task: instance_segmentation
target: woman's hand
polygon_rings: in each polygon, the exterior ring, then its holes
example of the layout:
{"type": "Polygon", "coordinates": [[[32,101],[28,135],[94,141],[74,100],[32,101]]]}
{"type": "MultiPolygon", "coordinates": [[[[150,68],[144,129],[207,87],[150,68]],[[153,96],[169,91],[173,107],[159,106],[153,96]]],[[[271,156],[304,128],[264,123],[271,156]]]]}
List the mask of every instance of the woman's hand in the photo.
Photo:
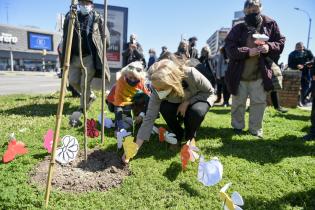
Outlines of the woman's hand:
{"type": "Polygon", "coordinates": [[[188,107],[190,103],[188,102],[190,101],[184,101],[184,102],[180,104],[177,110],[177,116],[179,114],[183,116],[184,118],[185,116],[185,114],[188,107]]]}

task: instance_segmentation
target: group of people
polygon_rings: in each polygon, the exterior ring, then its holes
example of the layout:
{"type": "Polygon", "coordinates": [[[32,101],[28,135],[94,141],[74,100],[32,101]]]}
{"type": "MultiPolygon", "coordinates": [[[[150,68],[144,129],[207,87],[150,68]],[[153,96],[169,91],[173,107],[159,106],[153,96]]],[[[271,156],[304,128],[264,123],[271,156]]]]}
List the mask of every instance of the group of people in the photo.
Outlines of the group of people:
{"type": "MultiPolygon", "coordinates": [[[[223,92],[223,106],[229,106],[230,96],[232,94],[231,113],[231,125],[237,135],[244,133],[245,123],[245,115],[248,97],[250,101],[249,110],[249,133],[260,138],[264,137],[262,124],[267,101],[267,93],[271,91],[275,92],[275,87],[273,83],[274,66],[278,61],[283,50],[285,42],[285,38],[281,33],[277,24],[273,19],[262,14],[262,6],[260,0],[245,0],[244,9],[244,22],[236,25],[232,28],[216,56],[212,56],[209,47],[203,47],[200,56],[196,47],[197,37],[192,37],[188,41],[183,40],[179,43],[178,50],[174,53],[169,52],[166,46],[162,46],[162,52],[158,58],[154,49],[149,50],[149,63],[145,61],[142,47],[133,33],[122,54],[123,58],[123,66],[118,79],[106,99],[109,110],[115,113],[115,127],[116,135],[123,133],[128,129],[124,121],[124,116],[133,116],[135,122],[139,127],[135,138],[138,149],[142,146],[143,142],[149,140],[156,119],[161,115],[167,124],[169,131],[173,133],[178,143],[175,147],[179,147],[182,141],[190,141],[195,142],[198,129],[201,125],[206,115],[215,102],[219,102],[223,92]],[[269,39],[259,43],[254,35],[263,34],[269,39]]],[[[96,98],[90,88],[90,81],[100,72],[103,61],[100,52],[103,48],[102,39],[104,35],[103,20],[101,16],[93,10],[93,0],[79,0],[79,8],[77,26],[81,28],[80,35],[76,29],[74,34],[71,58],[69,82],[79,93],[87,84],[87,100],[88,106],[96,98]],[[87,77],[88,83],[84,83],[84,77],[81,71],[82,64],[77,56],[82,56],[84,64],[88,71],[87,77]],[[76,43],[81,36],[81,47],[76,43]]],[[[305,60],[296,60],[301,57],[301,53],[294,53],[289,60],[289,64],[301,70],[303,75],[307,75],[305,60]]],[[[308,90],[304,81],[305,86],[301,99],[306,101],[308,90]]],[[[123,154],[122,159],[125,163],[129,162],[123,154]]],[[[65,30],[69,20],[68,15],[65,22],[65,30]]],[[[83,104],[83,98],[81,93],[81,112],[83,104]]],[[[110,79],[110,74],[106,71],[106,78],[110,79]]],[[[68,35],[64,31],[64,41],[68,35]]]]}

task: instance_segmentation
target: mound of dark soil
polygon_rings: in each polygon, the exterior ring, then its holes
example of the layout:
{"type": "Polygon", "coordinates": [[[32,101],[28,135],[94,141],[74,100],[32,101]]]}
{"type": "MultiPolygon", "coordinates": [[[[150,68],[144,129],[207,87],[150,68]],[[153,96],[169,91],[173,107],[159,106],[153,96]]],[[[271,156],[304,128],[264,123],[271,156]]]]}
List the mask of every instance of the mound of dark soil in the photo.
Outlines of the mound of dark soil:
{"type": "MultiPolygon", "coordinates": [[[[80,151],[75,161],[74,161],[65,166],[61,165],[56,162],[54,170],[54,175],[52,181],[52,187],[59,190],[73,192],[103,191],[106,191],[121,184],[125,176],[131,175],[128,166],[123,165],[119,156],[114,152],[108,152],[97,149],[88,152],[88,158],[86,162],[84,159],[84,152],[80,151]]],[[[31,174],[31,183],[45,187],[48,174],[48,169],[50,162],[50,156],[47,156],[43,161],[39,163],[31,174]]]]}

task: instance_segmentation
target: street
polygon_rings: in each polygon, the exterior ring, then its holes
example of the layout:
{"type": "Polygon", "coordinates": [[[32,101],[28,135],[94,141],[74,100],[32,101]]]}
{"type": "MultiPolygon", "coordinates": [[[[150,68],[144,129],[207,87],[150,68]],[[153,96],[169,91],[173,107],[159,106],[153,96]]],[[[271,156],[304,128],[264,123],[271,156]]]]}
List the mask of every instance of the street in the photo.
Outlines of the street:
{"type": "Polygon", "coordinates": [[[60,89],[61,80],[57,77],[56,73],[44,72],[14,72],[0,71],[0,95],[21,94],[31,94],[48,93],[52,93],[60,89]]]}
{"type": "MultiPolygon", "coordinates": [[[[6,71],[0,71],[0,95],[21,94],[37,94],[52,93],[60,90],[61,83],[61,79],[57,77],[56,72],[38,72],[18,71],[14,72],[6,71]]],[[[102,83],[100,78],[94,78],[92,82],[92,86],[93,90],[101,90],[102,83]]],[[[106,80],[106,88],[108,91],[115,81],[116,75],[115,73],[111,73],[111,81],[109,84],[106,80]]]]}

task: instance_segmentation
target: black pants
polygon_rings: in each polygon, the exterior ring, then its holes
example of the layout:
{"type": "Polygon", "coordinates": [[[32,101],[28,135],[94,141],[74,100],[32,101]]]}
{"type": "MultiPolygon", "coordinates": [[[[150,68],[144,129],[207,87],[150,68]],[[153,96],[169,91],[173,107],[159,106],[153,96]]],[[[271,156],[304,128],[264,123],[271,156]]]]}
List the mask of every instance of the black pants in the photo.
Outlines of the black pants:
{"type": "Polygon", "coordinates": [[[306,100],[305,100],[308,95],[311,91],[310,92],[310,87],[311,81],[304,77],[302,77],[301,80],[301,103],[304,104],[306,103],[306,100]]]}
{"type": "Polygon", "coordinates": [[[185,133],[185,140],[189,140],[195,137],[197,129],[199,128],[204,118],[208,111],[210,106],[207,102],[198,102],[188,107],[186,112],[185,117],[179,116],[177,116],[177,112],[178,106],[181,104],[177,103],[172,103],[165,101],[164,100],[161,104],[160,108],[160,112],[162,115],[172,133],[176,134],[175,135],[179,143],[183,138],[185,133]],[[182,128],[181,125],[182,122],[184,122],[185,129],[182,128]]]}
{"type": "Polygon", "coordinates": [[[280,107],[279,98],[277,92],[278,91],[271,91],[270,96],[271,94],[271,101],[275,109],[279,109],[280,107]]]}
{"type": "Polygon", "coordinates": [[[225,78],[223,76],[219,81],[218,79],[217,86],[217,94],[218,100],[221,100],[221,96],[223,92],[223,97],[224,101],[223,104],[229,104],[230,95],[231,95],[228,90],[225,82],[225,78]]]}

